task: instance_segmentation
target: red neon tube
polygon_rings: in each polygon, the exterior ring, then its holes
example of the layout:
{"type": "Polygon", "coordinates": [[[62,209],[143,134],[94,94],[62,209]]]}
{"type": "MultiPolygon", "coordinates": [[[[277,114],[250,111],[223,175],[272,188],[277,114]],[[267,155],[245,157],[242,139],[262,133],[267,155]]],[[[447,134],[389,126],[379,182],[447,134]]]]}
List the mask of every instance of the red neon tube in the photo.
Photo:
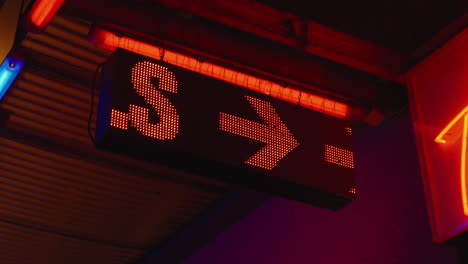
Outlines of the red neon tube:
{"type": "Polygon", "coordinates": [[[468,201],[467,178],[466,167],[467,147],[468,125],[468,105],[463,110],[456,115],[448,124],[437,136],[434,141],[441,144],[446,144],[447,142],[446,137],[450,137],[449,131],[463,118],[462,141],[460,168],[460,180],[462,199],[462,203],[464,214],[468,217],[468,201]]]}
{"type": "Polygon", "coordinates": [[[36,0],[26,18],[26,29],[29,31],[36,32],[40,31],[47,26],[52,19],[55,15],[65,0],[36,0]]]}
{"type": "MultiPolygon", "coordinates": [[[[343,103],[312,94],[290,87],[286,87],[276,83],[214,64],[207,62],[201,62],[194,58],[172,51],[165,49],[163,60],[168,63],[196,72],[234,84],[249,89],[286,101],[333,116],[340,118],[345,118],[349,117],[351,110],[349,106],[343,103]]],[[[118,48],[125,49],[151,58],[160,59],[160,47],[155,46],[126,37],[120,37],[109,31],[99,29],[95,29],[92,33],[91,40],[96,45],[111,50],[118,48]]]]}

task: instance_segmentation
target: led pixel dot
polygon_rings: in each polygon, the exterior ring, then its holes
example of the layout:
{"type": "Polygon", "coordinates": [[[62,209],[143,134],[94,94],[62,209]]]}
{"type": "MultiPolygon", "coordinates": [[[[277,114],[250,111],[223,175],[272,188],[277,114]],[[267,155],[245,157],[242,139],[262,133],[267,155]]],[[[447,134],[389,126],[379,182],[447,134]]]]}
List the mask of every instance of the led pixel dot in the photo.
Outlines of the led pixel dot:
{"type": "Polygon", "coordinates": [[[328,162],[336,164],[341,166],[350,168],[354,168],[354,165],[353,152],[348,150],[333,146],[325,144],[324,147],[324,153],[325,161],[328,162]]]}
{"type": "Polygon", "coordinates": [[[129,107],[129,114],[112,109],[111,116],[111,120],[110,125],[122,129],[127,129],[129,121],[131,125],[144,135],[152,138],[164,140],[174,139],[179,131],[179,116],[176,109],[172,104],[169,99],[165,97],[159,90],[163,90],[168,92],[177,93],[178,84],[174,74],[166,67],[151,62],[144,61],[135,64],[132,70],[131,81],[136,92],[145,99],[145,101],[153,107],[159,117],[159,122],[155,124],[149,122],[150,109],[132,104],[129,107]],[[153,78],[158,79],[158,87],[155,87],[152,81],[153,78]]]}
{"type": "Polygon", "coordinates": [[[111,126],[112,126],[125,130],[129,129],[128,128],[128,123],[129,119],[128,114],[114,109],[112,109],[111,112],[111,123],[110,121],[111,126]]]}

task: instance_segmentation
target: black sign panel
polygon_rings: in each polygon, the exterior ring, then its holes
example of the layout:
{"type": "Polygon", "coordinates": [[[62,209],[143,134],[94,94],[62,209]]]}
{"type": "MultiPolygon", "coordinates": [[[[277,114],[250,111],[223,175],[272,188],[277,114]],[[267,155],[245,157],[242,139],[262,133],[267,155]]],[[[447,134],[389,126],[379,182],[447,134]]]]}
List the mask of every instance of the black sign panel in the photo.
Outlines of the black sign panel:
{"type": "Polygon", "coordinates": [[[259,190],[333,209],[341,207],[354,197],[354,167],[351,149],[351,130],[349,122],[286,102],[213,78],[159,61],[118,49],[104,68],[104,80],[101,89],[96,137],[99,146],[147,160],[202,175],[244,184],[259,190]]]}

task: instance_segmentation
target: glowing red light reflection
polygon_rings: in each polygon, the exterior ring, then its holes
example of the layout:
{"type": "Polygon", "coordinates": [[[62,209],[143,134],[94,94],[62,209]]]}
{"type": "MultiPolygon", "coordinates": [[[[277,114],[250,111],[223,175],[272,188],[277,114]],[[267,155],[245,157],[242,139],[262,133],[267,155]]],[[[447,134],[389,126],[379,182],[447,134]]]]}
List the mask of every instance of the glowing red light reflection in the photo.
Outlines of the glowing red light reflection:
{"type": "MultiPolygon", "coordinates": [[[[169,50],[165,50],[163,60],[168,63],[196,72],[234,84],[246,88],[286,101],[297,104],[307,108],[340,118],[347,118],[350,112],[350,107],[346,104],[315,95],[290,87],[285,87],[277,83],[273,82],[207,62],[201,62],[194,58],[178,53],[169,50]]],[[[161,48],[126,37],[120,37],[109,31],[99,29],[95,29],[92,38],[93,43],[106,49],[113,50],[120,48],[146,56],[157,59],[161,59],[161,48]]]]}
{"type": "Polygon", "coordinates": [[[63,4],[64,0],[36,0],[27,16],[27,28],[32,31],[37,31],[41,30],[46,27],[49,22],[50,22],[55,15],[62,4],[63,4]]]}

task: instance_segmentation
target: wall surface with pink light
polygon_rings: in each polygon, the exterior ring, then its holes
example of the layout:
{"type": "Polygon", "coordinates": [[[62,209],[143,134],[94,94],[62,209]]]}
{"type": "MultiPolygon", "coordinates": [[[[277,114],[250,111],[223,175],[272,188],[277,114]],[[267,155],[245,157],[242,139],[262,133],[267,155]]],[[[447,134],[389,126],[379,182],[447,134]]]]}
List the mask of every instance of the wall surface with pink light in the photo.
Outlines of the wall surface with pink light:
{"type": "Polygon", "coordinates": [[[335,212],[296,202],[274,197],[252,213],[240,221],[183,262],[183,264],[205,264],[209,263],[236,264],[264,263],[275,264],[292,263],[296,264],[325,263],[377,263],[381,264],[400,263],[443,263],[448,264],[459,263],[456,248],[432,242],[423,189],[419,168],[411,121],[407,112],[405,116],[396,121],[386,121],[380,127],[370,128],[354,135],[354,144],[356,170],[357,200],[335,212]]]}

